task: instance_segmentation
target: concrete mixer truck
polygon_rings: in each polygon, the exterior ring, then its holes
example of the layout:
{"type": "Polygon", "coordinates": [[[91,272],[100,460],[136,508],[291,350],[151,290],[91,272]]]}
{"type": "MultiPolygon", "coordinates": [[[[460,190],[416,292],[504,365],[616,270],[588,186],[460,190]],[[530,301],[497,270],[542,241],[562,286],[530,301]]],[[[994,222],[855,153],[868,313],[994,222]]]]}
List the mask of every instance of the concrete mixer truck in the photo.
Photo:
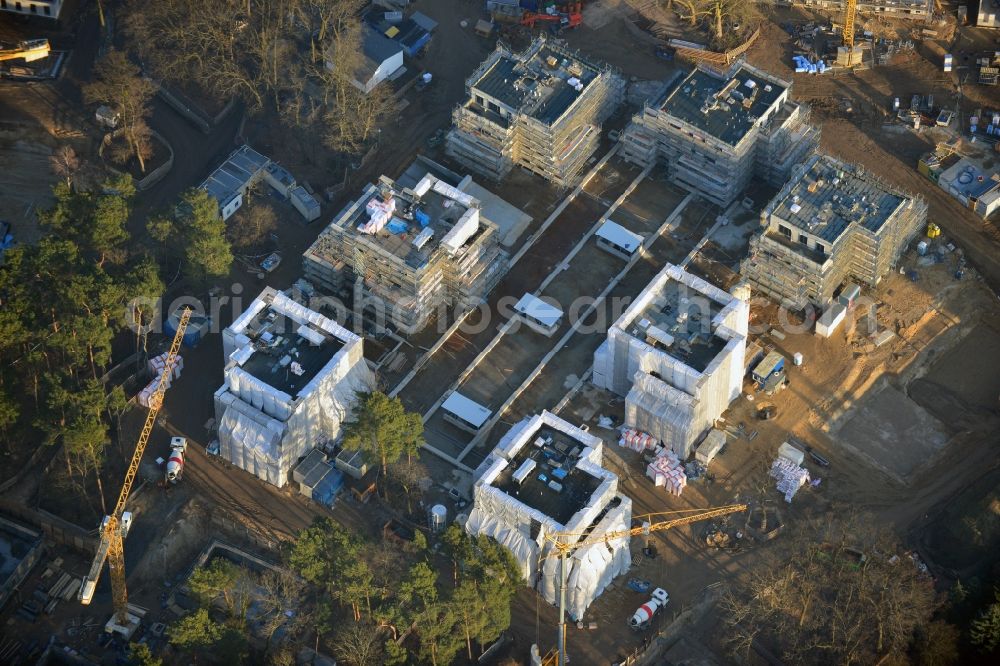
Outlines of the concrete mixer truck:
{"type": "Polygon", "coordinates": [[[171,449],[166,468],[166,481],[174,485],[182,477],[184,466],[184,459],[187,443],[186,438],[182,437],[172,437],[170,447],[171,449]]]}
{"type": "Polygon", "coordinates": [[[669,601],[669,595],[663,588],[655,588],[652,593],[650,600],[640,606],[629,620],[629,626],[633,629],[639,631],[648,628],[651,621],[655,615],[665,608],[669,601]]]}

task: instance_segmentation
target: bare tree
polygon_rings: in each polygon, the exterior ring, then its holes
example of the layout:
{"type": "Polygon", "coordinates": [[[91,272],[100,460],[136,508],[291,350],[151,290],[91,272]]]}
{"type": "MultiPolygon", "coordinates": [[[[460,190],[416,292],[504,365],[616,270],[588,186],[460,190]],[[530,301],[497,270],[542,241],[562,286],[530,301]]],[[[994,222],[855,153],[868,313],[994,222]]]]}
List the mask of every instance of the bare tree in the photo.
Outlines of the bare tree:
{"type": "Polygon", "coordinates": [[[273,207],[259,200],[248,207],[243,208],[227,223],[227,235],[234,247],[244,250],[258,245],[264,240],[277,228],[277,216],[273,207]]]}
{"type": "Polygon", "coordinates": [[[111,51],[100,60],[95,67],[95,80],[85,85],[83,90],[85,99],[89,102],[104,103],[115,109],[120,115],[122,133],[132,153],[138,160],[141,171],[145,172],[145,159],[148,155],[149,139],[149,129],[145,122],[151,111],[149,104],[156,91],[154,84],[140,75],[138,67],[131,63],[122,51],[111,51]]]}
{"type": "Polygon", "coordinates": [[[64,144],[56,149],[50,157],[50,165],[54,173],[58,176],[64,178],[67,186],[71,186],[73,177],[80,168],[80,160],[71,146],[64,144]]]}
{"type": "Polygon", "coordinates": [[[336,633],[334,647],[334,651],[338,659],[352,666],[377,666],[383,662],[385,637],[380,629],[375,625],[365,622],[356,622],[354,623],[346,624],[336,633]]]}
{"type": "Polygon", "coordinates": [[[888,655],[904,653],[913,636],[914,628],[926,622],[935,608],[932,583],[901,550],[893,535],[869,517],[837,516],[802,525],[783,551],[751,571],[747,581],[739,583],[725,594],[722,603],[733,652],[747,655],[758,640],[775,649],[787,663],[875,663],[888,655]]]}

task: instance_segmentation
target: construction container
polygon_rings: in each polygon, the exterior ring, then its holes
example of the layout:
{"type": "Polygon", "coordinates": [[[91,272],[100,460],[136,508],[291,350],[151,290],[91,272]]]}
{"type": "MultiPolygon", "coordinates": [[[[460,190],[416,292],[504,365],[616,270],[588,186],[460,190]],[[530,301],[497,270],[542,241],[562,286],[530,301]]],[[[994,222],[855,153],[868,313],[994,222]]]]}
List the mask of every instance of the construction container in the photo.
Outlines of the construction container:
{"type": "Polygon", "coordinates": [[[695,455],[696,460],[707,466],[722,449],[726,443],[726,436],[724,432],[713,428],[696,450],[695,455]]]}
{"type": "Polygon", "coordinates": [[[823,313],[816,323],[815,334],[824,337],[830,337],[843,321],[846,317],[847,309],[842,303],[835,303],[823,313]]]}
{"type": "Polygon", "coordinates": [[[951,72],[953,67],[953,58],[952,54],[945,54],[944,59],[943,72],[951,72]]]}
{"type": "Polygon", "coordinates": [[[785,358],[777,351],[770,351],[764,358],[753,370],[751,374],[753,380],[763,384],[770,376],[783,370],[785,358]]]}
{"type": "Polygon", "coordinates": [[[778,449],[778,456],[786,459],[798,466],[803,465],[805,453],[787,442],[783,442],[778,449]]]}
{"type": "Polygon", "coordinates": [[[862,289],[856,284],[850,283],[845,285],[838,297],[838,302],[849,309],[853,309],[857,299],[860,295],[862,289]]]}

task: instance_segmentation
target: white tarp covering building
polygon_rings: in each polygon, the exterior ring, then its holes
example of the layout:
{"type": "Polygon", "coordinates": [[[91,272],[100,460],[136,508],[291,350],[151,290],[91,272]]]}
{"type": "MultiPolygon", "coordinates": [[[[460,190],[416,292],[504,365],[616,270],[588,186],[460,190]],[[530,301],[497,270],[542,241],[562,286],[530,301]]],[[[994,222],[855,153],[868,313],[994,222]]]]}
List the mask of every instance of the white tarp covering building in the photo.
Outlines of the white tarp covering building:
{"type": "Polygon", "coordinates": [[[474,506],[465,526],[469,534],[490,536],[509,549],[520,565],[526,582],[536,588],[549,603],[558,604],[560,590],[559,561],[553,540],[585,544],[572,551],[566,561],[566,603],[569,616],[577,621],[614,578],[628,570],[631,564],[628,536],[601,540],[601,536],[631,529],[631,500],[618,493],[618,477],[601,466],[603,441],[545,411],[515,424],[477,471],[473,492],[474,506]],[[530,472],[518,474],[530,459],[535,463],[530,472]]]}
{"type": "Polygon", "coordinates": [[[233,464],[278,487],[285,486],[291,468],[311,449],[338,438],[342,422],[349,416],[357,391],[370,391],[375,382],[363,356],[363,340],[331,320],[271,288],[266,288],[244,313],[223,331],[223,344],[226,360],[224,385],[216,391],[214,398],[221,456],[233,464]]]}
{"type": "Polygon", "coordinates": [[[746,302],[668,263],[608,331],[606,341],[594,352],[593,383],[626,398],[625,425],[651,434],[685,460],[694,445],[741,391],[750,308],[746,302]]]}

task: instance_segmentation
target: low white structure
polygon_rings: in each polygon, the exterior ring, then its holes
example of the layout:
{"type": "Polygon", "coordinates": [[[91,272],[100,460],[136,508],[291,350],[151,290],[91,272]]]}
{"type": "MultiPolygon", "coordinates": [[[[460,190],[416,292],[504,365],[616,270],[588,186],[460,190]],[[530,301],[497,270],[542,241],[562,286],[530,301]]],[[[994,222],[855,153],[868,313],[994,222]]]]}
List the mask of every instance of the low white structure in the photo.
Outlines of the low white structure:
{"type": "Polygon", "coordinates": [[[995,167],[986,168],[982,161],[964,158],[940,174],[938,181],[939,186],[955,198],[964,206],[968,208],[984,219],[988,218],[1000,209],[1000,170],[995,167]]]}
{"type": "Polygon", "coordinates": [[[625,424],[653,435],[683,459],[689,456],[691,448],[741,392],[750,308],[746,302],[669,263],[643,291],[608,331],[607,339],[594,354],[593,384],[626,397],[625,424]]]}
{"type": "Polygon", "coordinates": [[[342,422],[348,418],[357,392],[372,390],[374,378],[363,356],[363,340],[324,316],[307,308],[269,286],[232,325],[223,331],[223,345],[226,362],[223,386],[216,391],[214,398],[221,457],[267,482],[282,488],[299,458],[312,449],[339,438],[342,422]]]}
{"type": "Polygon", "coordinates": [[[468,398],[455,390],[441,405],[444,419],[455,426],[472,433],[476,433],[486,422],[492,414],[488,408],[468,398]]]}
{"type": "Polygon", "coordinates": [[[520,320],[536,331],[547,336],[552,336],[562,324],[563,312],[560,308],[527,292],[515,305],[514,309],[520,320]]]}
{"type": "Polygon", "coordinates": [[[261,181],[266,183],[285,199],[291,199],[292,204],[309,222],[320,216],[319,204],[302,186],[297,186],[292,174],[275,162],[246,145],[242,145],[231,153],[228,158],[198,187],[204,190],[218,202],[219,213],[223,220],[227,220],[241,207],[248,192],[261,181]]]}
{"type": "Polygon", "coordinates": [[[844,321],[847,313],[847,309],[842,303],[834,303],[826,310],[823,313],[816,322],[815,329],[815,334],[828,339],[844,321]]]}
{"type": "Polygon", "coordinates": [[[641,250],[645,239],[641,236],[625,228],[609,219],[600,227],[596,233],[598,247],[627,261],[631,259],[635,254],[641,250]]]}
{"type": "MultiPolygon", "coordinates": [[[[351,80],[352,84],[367,95],[379,84],[404,66],[404,52],[402,46],[397,42],[373,30],[366,30],[362,45],[363,57],[360,64],[355,71],[351,80]]],[[[326,65],[329,70],[334,69],[334,64],[328,52],[326,65]]]]}
{"type": "Polygon", "coordinates": [[[521,567],[526,582],[537,589],[548,603],[558,604],[560,595],[560,558],[553,555],[556,541],[587,544],[571,551],[566,561],[566,609],[571,619],[580,620],[586,610],[614,578],[628,570],[631,563],[628,536],[602,540],[602,536],[631,529],[631,500],[618,492],[618,477],[601,466],[604,441],[545,411],[515,424],[477,471],[473,492],[474,506],[465,525],[468,534],[490,536],[510,550],[521,567]]]}

